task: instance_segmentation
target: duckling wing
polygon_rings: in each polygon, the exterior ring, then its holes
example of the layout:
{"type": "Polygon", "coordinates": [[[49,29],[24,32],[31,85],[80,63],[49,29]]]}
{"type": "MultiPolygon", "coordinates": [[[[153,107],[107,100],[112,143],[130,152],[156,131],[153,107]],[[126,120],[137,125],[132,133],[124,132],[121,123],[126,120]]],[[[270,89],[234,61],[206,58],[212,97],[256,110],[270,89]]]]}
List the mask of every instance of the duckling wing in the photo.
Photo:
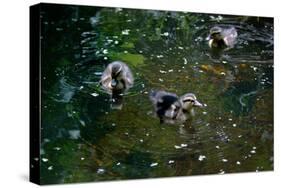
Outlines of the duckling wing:
{"type": "Polygon", "coordinates": [[[134,78],[132,73],[128,66],[126,66],[125,69],[125,79],[127,83],[128,86],[126,87],[131,88],[133,86],[134,82],[134,78]]]}
{"type": "Polygon", "coordinates": [[[152,91],[150,94],[150,100],[152,101],[154,108],[156,114],[161,118],[163,118],[163,117],[172,119],[175,115],[175,109],[171,107],[176,105],[175,104],[178,102],[178,96],[172,93],[170,93],[163,91],[152,91]]]}
{"type": "Polygon", "coordinates": [[[112,79],[110,71],[107,69],[103,72],[103,73],[99,82],[102,87],[107,90],[110,89],[111,89],[111,83],[112,79]]]}
{"type": "Polygon", "coordinates": [[[166,101],[164,101],[166,96],[167,99],[167,97],[176,98],[177,100],[178,96],[176,94],[167,92],[165,91],[156,91],[152,90],[149,95],[149,97],[153,104],[162,103],[166,101]]]}

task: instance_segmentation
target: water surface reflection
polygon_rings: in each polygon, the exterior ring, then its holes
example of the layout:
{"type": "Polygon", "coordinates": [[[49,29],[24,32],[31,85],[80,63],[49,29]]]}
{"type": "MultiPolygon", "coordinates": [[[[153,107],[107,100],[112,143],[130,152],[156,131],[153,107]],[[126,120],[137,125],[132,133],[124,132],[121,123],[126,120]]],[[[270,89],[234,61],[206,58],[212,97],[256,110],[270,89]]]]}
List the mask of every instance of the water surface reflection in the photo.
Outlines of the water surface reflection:
{"type": "Polygon", "coordinates": [[[58,183],[126,179],[193,175],[202,174],[219,174],[237,172],[273,170],[273,20],[269,18],[246,17],[157,11],[147,11],[123,9],[44,5],[41,12],[42,26],[42,105],[41,176],[42,183],[58,183]],[[197,109],[193,121],[178,125],[159,124],[159,120],[152,115],[152,107],[148,95],[152,89],[161,89],[181,95],[191,91],[205,104],[205,108],[197,109]],[[110,108],[110,96],[101,89],[98,82],[105,67],[111,62],[117,60],[125,61],[133,72],[135,80],[134,86],[123,97],[123,109],[115,110],[110,108]],[[214,54],[209,48],[206,39],[210,28],[215,25],[233,26],[237,29],[239,37],[237,43],[233,49],[214,54]]]}

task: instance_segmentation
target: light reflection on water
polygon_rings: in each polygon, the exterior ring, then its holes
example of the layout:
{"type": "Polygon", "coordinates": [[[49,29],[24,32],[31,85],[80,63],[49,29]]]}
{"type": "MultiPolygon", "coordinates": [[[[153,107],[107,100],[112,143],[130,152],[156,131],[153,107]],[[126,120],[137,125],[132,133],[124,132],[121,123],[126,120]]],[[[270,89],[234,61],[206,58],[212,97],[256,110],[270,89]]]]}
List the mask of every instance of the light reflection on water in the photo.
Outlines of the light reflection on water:
{"type": "Polygon", "coordinates": [[[236,172],[273,170],[273,30],[272,20],[264,18],[225,16],[168,12],[104,9],[93,9],[89,7],[66,7],[54,12],[52,7],[45,6],[42,13],[43,25],[42,33],[43,47],[43,101],[41,160],[41,180],[45,183],[55,183],[160,177],[205,174],[219,174],[236,172]],[[188,92],[194,92],[199,100],[206,104],[203,109],[196,109],[196,115],[193,121],[180,125],[160,125],[159,120],[152,115],[152,107],[147,94],[153,89],[162,89],[181,95],[188,92]],[[110,97],[97,85],[102,72],[108,63],[115,60],[125,60],[134,73],[135,85],[125,96],[122,110],[110,110],[110,97]],[[211,52],[205,39],[208,34],[209,28],[217,24],[235,26],[240,34],[235,48],[228,51],[217,53],[211,52]]]}

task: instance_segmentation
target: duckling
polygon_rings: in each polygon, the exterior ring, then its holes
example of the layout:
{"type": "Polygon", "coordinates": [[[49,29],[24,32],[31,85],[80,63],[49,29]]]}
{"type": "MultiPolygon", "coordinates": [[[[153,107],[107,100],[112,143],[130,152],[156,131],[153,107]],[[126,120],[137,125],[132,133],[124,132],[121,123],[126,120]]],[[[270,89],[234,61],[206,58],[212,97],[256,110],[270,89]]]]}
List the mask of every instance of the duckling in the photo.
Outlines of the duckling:
{"type": "Polygon", "coordinates": [[[107,66],[103,73],[101,77],[100,84],[105,91],[112,96],[112,107],[114,108],[121,109],[122,107],[122,97],[125,92],[133,86],[134,80],[133,75],[130,69],[124,62],[118,61],[114,61],[107,66]]]}
{"type": "Polygon", "coordinates": [[[111,94],[114,92],[119,92],[124,93],[122,92],[126,91],[133,86],[134,78],[133,80],[133,75],[131,71],[127,65],[123,62],[119,61],[114,61],[107,66],[103,73],[101,77],[100,83],[105,91],[111,94]]]}
{"type": "Polygon", "coordinates": [[[173,93],[171,93],[164,91],[152,91],[150,94],[150,99],[153,103],[156,114],[159,118],[161,124],[164,123],[174,124],[180,122],[180,123],[184,122],[194,116],[194,112],[193,107],[202,107],[202,104],[197,100],[195,95],[191,93],[188,93],[180,97],[173,93]]]}
{"type": "Polygon", "coordinates": [[[232,48],[236,42],[237,37],[238,35],[236,30],[234,27],[226,28],[222,28],[218,26],[216,26],[210,29],[210,33],[208,39],[209,39],[209,43],[208,43],[210,48],[220,48],[218,49],[232,48]]]}
{"type": "Polygon", "coordinates": [[[150,99],[154,107],[155,112],[158,117],[159,117],[161,125],[164,122],[173,124],[175,120],[180,112],[181,108],[181,104],[178,100],[178,96],[176,94],[167,92],[165,91],[152,91],[149,96],[150,99]]]}

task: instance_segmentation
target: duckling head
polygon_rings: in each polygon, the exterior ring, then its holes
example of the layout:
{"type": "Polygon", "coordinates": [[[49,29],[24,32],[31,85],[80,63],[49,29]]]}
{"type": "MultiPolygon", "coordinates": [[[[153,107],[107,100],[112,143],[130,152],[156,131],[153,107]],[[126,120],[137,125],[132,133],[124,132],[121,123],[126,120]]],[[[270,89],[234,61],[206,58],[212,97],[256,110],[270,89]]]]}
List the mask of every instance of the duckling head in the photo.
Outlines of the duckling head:
{"type": "Polygon", "coordinates": [[[221,27],[216,26],[210,29],[210,39],[217,40],[215,41],[223,40],[222,29],[221,27]]]}
{"type": "Polygon", "coordinates": [[[113,64],[112,62],[112,66],[111,70],[112,68],[111,72],[111,76],[114,78],[115,77],[119,77],[117,76],[121,73],[122,69],[122,64],[118,62],[114,62],[113,64]]]}
{"type": "Polygon", "coordinates": [[[192,93],[188,93],[184,95],[180,98],[180,100],[182,104],[182,108],[184,111],[191,112],[194,106],[195,107],[203,107],[203,105],[197,100],[196,96],[192,93]]]}

